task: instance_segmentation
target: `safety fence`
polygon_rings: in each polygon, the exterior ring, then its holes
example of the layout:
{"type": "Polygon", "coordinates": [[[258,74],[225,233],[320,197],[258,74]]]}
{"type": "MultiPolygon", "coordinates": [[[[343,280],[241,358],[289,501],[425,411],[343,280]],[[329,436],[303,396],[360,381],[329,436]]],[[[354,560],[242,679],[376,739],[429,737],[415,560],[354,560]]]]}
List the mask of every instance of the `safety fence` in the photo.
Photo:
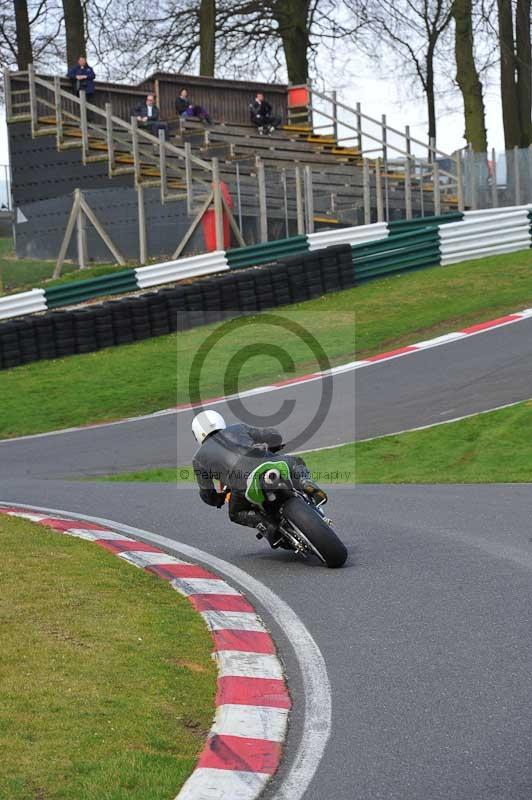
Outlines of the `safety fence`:
{"type": "Polygon", "coordinates": [[[291,256],[270,265],[235,271],[128,298],[113,300],[79,309],[56,311],[6,322],[0,325],[0,370],[39,360],[90,352],[100,349],[133,342],[222,320],[314,298],[352,286],[355,279],[350,245],[339,245],[313,253],[291,256]]]}
{"type": "Polygon", "coordinates": [[[281,262],[289,257],[318,252],[331,246],[344,245],[351,247],[358,281],[384,274],[433,265],[445,265],[493,254],[504,253],[531,248],[532,205],[503,208],[458,212],[439,216],[337,229],[250,246],[220,251],[134,269],[122,270],[97,278],[70,282],[47,288],[0,298],[0,320],[55,308],[78,304],[95,298],[135,291],[203,276],[281,262]]]}

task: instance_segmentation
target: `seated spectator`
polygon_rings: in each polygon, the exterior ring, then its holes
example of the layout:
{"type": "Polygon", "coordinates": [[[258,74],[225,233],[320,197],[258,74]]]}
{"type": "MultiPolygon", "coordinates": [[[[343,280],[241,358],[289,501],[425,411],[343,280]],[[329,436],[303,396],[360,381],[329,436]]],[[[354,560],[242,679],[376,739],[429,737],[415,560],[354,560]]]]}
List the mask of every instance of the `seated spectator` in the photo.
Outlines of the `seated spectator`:
{"type": "Polygon", "coordinates": [[[68,70],[67,77],[71,79],[74,92],[79,96],[79,91],[85,91],[87,99],[93,95],[95,90],[94,85],[95,75],[94,71],[88,64],[85,56],[79,56],[77,63],[68,70]]]}
{"type": "Polygon", "coordinates": [[[188,117],[197,117],[205,123],[208,124],[212,124],[211,118],[206,110],[202,106],[196,105],[189,99],[187,89],[182,89],[176,100],[176,110],[178,115],[185,118],[188,117]]]}
{"type": "Polygon", "coordinates": [[[272,114],[272,107],[265,99],[265,95],[261,92],[257,92],[254,100],[250,105],[251,122],[257,127],[259,135],[263,135],[265,131],[270,135],[274,133],[276,129],[281,123],[281,117],[272,114]]]}
{"type": "Polygon", "coordinates": [[[133,116],[135,116],[140,127],[148,129],[151,134],[158,137],[159,130],[167,130],[167,123],[160,121],[159,109],[155,103],[155,99],[153,94],[148,94],[144,103],[139,105],[134,109],[133,116]]]}

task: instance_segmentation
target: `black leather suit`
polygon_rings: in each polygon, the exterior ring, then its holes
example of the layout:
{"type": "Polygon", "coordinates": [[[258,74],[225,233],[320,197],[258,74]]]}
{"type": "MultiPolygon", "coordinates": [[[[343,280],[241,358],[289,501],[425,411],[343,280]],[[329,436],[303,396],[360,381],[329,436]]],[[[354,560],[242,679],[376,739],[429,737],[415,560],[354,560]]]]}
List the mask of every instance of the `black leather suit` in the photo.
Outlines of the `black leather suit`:
{"type": "Polygon", "coordinates": [[[282,447],[282,437],[274,428],[257,428],[242,424],[236,424],[210,434],[203,442],[193,459],[193,467],[199,487],[201,499],[208,505],[222,507],[224,495],[217,492],[213,482],[218,481],[232,492],[228,510],[230,519],[237,524],[254,527],[263,519],[263,515],[245,498],[248,475],[260,464],[272,460],[282,460],[287,463],[294,479],[308,477],[308,470],[302,458],[282,454],[281,456],[275,452],[282,447]]]}

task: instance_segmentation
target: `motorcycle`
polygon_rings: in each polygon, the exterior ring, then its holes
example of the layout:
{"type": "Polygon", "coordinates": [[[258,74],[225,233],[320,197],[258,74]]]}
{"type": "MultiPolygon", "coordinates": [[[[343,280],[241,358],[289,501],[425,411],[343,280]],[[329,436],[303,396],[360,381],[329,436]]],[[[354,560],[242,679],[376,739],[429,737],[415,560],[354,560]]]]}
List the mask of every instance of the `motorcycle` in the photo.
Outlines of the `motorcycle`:
{"type": "MultiPolygon", "coordinates": [[[[247,483],[246,498],[263,514],[276,521],[280,537],[277,546],[290,550],[305,559],[310,555],[316,556],[323,564],[330,568],[338,568],[344,564],[348,556],[346,548],[333,529],[332,522],[325,514],[322,508],[324,502],[314,503],[310,497],[298,488],[292,479],[287,463],[281,460],[262,463],[248,476],[247,483]]],[[[262,538],[260,532],[257,537],[262,538]]]]}

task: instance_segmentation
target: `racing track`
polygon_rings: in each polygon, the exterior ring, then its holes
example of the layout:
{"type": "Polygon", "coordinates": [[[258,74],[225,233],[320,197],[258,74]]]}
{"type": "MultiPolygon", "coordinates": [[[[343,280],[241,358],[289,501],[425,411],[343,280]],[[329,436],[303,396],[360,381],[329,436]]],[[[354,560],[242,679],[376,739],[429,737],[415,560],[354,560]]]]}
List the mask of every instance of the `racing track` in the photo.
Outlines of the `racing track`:
{"type": "MultiPolygon", "coordinates": [[[[274,553],[255,541],[250,532],[230,525],[224,512],[199,506],[192,486],[103,484],[46,478],[175,462],[176,421],[187,430],[180,453],[181,464],[189,460],[188,412],[135,422],[68,434],[0,443],[0,499],[106,517],[191,544],[232,562],[267,585],[294,609],[316,640],[327,663],[332,690],[333,730],[320,768],[304,800],[528,800],[532,795],[532,633],[529,625],[532,603],[532,496],[528,485],[410,487],[332,487],[330,512],[350,549],[350,562],[338,572],[296,562],[290,554],[274,553]]],[[[501,329],[335,377],[332,414],[308,447],[348,440],[351,420],[345,421],[356,383],[356,439],[438,421],[532,397],[532,319],[501,329]]],[[[272,800],[300,741],[302,697],[298,667],[282,630],[265,614],[285,660],[296,709],[289,733],[284,766],[265,796],[272,800]]],[[[290,394],[308,407],[319,391],[319,381],[290,388],[290,394]]],[[[285,389],[271,397],[279,405],[285,389]]]]}

